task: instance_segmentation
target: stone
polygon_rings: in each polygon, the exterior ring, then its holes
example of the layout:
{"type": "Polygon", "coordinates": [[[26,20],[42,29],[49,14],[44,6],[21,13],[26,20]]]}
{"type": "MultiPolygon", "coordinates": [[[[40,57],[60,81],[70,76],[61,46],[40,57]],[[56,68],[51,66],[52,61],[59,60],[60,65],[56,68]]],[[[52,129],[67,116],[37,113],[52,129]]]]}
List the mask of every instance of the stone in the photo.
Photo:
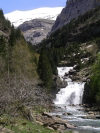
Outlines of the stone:
{"type": "Polygon", "coordinates": [[[60,115],[56,115],[55,117],[61,118],[60,115]]]}
{"type": "Polygon", "coordinates": [[[76,75],[76,70],[72,69],[74,70],[70,70],[69,72],[69,75],[76,75]]]}
{"type": "Polygon", "coordinates": [[[100,119],[100,116],[96,116],[96,119],[100,119]]]}
{"type": "Polygon", "coordinates": [[[66,116],[67,115],[73,115],[71,113],[67,112],[63,113],[62,115],[66,116]]]}
{"type": "Polygon", "coordinates": [[[73,115],[72,114],[68,112],[67,114],[69,115],[73,115]]]}
{"type": "Polygon", "coordinates": [[[48,31],[49,33],[54,23],[54,21],[53,20],[39,19],[32,19],[34,20],[27,21],[20,25],[19,27],[23,33],[24,36],[27,42],[31,42],[34,46],[35,45],[39,43],[44,39],[45,39],[48,33],[48,31]]]}
{"type": "Polygon", "coordinates": [[[66,116],[67,115],[69,114],[66,112],[65,111],[62,115],[66,116]]]}
{"type": "Polygon", "coordinates": [[[94,115],[86,115],[88,116],[83,116],[80,118],[87,119],[96,119],[96,116],[94,115]]]}
{"type": "Polygon", "coordinates": [[[55,87],[59,89],[61,88],[65,88],[68,84],[67,85],[67,81],[59,79],[61,78],[57,76],[55,76],[54,79],[55,87]]]}
{"type": "Polygon", "coordinates": [[[90,115],[94,115],[94,112],[90,111],[87,113],[90,115]]]}
{"type": "Polygon", "coordinates": [[[53,116],[50,114],[46,112],[45,112],[42,114],[37,116],[36,118],[36,122],[40,123],[44,126],[58,131],[69,129],[72,129],[77,128],[75,126],[71,124],[66,120],[64,120],[55,116],[53,116]]]}

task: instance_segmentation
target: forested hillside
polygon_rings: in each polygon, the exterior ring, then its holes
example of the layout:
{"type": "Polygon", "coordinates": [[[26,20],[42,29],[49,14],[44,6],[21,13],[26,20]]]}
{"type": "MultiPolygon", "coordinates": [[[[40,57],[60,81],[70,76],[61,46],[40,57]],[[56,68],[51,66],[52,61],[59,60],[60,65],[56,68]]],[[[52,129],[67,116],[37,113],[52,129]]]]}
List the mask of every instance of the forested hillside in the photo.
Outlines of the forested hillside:
{"type": "Polygon", "coordinates": [[[42,126],[38,124],[34,121],[37,114],[47,109],[45,109],[51,102],[51,97],[46,91],[42,85],[42,81],[40,80],[38,75],[37,72],[37,67],[39,56],[39,54],[35,52],[32,45],[28,44],[27,43],[24,38],[20,30],[19,29],[15,29],[13,25],[11,25],[9,21],[4,18],[3,12],[4,11],[0,10],[0,132],[8,133],[16,132],[14,133],[31,132],[33,133],[38,132],[37,129],[44,133],[44,132],[48,132],[51,133],[51,131],[42,126]]]}
{"type": "MultiPolygon", "coordinates": [[[[89,92],[89,95],[86,97],[91,97],[89,98],[95,97],[92,100],[93,103],[97,103],[98,102],[100,98],[99,93],[99,75],[97,74],[99,70],[97,69],[100,68],[96,66],[100,65],[94,62],[100,58],[97,59],[97,54],[99,53],[100,49],[100,7],[99,7],[95,9],[94,9],[81,16],[79,16],[77,20],[73,19],[70,23],[64,26],[53,33],[45,40],[40,43],[38,47],[42,52],[41,52],[40,56],[40,58],[44,51],[47,51],[44,53],[46,57],[49,61],[49,65],[52,69],[52,73],[55,74],[57,74],[56,66],[60,65],[61,66],[63,65],[72,66],[76,65],[77,75],[76,73],[77,79],[75,76],[73,80],[83,80],[86,82],[89,80],[91,80],[91,82],[90,86],[92,87],[92,91],[90,88],[91,95],[89,92]],[[94,70],[92,72],[92,66],[94,66],[94,70]],[[91,75],[96,75],[94,74],[98,75],[96,77],[91,75]],[[94,77],[96,78],[94,81],[94,77]],[[96,64],[94,65],[93,65],[94,63],[96,64]],[[92,82],[93,79],[94,82],[92,82]],[[45,49],[47,50],[42,50],[45,49]]],[[[49,69],[46,69],[46,73],[50,73],[49,69]]],[[[44,80],[45,83],[45,79],[41,78],[44,80]]],[[[42,72],[42,68],[41,66],[41,70],[42,72]]],[[[40,60],[38,61],[41,61],[41,57],[40,60]]],[[[48,83],[50,80],[49,78],[48,83]]]]}
{"type": "Polygon", "coordinates": [[[39,55],[34,51],[32,46],[27,44],[20,30],[13,27],[8,20],[5,19],[3,15],[3,11],[1,9],[0,12],[0,112],[3,112],[7,107],[6,111],[10,110],[10,105],[13,104],[16,106],[18,106],[16,104],[18,103],[26,105],[34,105],[39,103],[40,104],[44,104],[45,99],[48,98],[44,95],[46,95],[46,93],[42,86],[41,88],[40,86],[41,82],[37,73],[37,67],[39,55]]]}

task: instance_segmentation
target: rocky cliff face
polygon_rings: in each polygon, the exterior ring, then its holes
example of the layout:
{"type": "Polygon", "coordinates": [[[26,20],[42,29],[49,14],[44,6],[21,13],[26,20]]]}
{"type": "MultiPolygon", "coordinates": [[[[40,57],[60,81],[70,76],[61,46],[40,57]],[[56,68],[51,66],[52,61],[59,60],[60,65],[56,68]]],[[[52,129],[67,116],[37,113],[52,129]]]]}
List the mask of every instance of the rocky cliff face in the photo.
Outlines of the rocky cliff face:
{"type": "Polygon", "coordinates": [[[20,25],[19,27],[23,33],[26,40],[26,41],[30,42],[34,45],[40,42],[44,39],[45,39],[48,33],[49,32],[50,32],[52,27],[54,23],[54,20],[39,19],[32,19],[34,20],[27,21],[20,25]]]}
{"type": "Polygon", "coordinates": [[[58,16],[56,21],[55,22],[55,23],[52,28],[51,32],[53,32],[64,25],[68,23],[73,19],[78,17],[78,16],[82,15],[88,11],[98,6],[100,6],[100,0],[67,0],[66,6],[62,11],[60,15],[58,16]]]}

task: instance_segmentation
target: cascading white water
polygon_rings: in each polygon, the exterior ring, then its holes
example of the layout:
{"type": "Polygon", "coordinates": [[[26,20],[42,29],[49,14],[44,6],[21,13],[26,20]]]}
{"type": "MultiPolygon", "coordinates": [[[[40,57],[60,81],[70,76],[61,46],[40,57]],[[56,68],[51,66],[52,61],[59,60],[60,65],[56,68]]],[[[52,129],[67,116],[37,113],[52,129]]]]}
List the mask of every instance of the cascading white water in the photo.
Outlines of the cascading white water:
{"type": "Polygon", "coordinates": [[[63,80],[67,81],[68,85],[64,88],[61,88],[57,95],[56,94],[56,99],[54,100],[54,104],[59,107],[61,108],[56,108],[54,112],[51,114],[55,115],[59,115],[61,118],[66,119],[71,123],[75,125],[76,125],[77,129],[80,129],[78,130],[72,130],[72,133],[95,133],[93,132],[97,133],[100,133],[100,120],[98,119],[99,120],[91,119],[85,119],[84,115],[85,116],[86,116],[90,115],[88,113],[84,111],[84,107],[78,105],[82,103],[82,99],[84,90],[84,84],[86,83],[78,82],[74,82],[68,77],[69,76],[65,77],[65,73],[67,76],[69,72],[71,69],[74,69],[74,67],[58,67],[58,71],[59,77],[60,77],[62,81],[63,80]],[[68,115],[69,112],[72,115],[68,115]],[[74,106],[69,106],[71,105],[76,105],[74,106]]]}
{"type": "Polygon", "coordinates": [[[74,68],[72,67],[58,67],[58,74],[61,79],[62,80],[63,80],[67,81],[68,85],[67,84],[66,88],[62,88],[58,93],[56,96],[56,98],[54,102],[56,105],[78,105],[82,103],[82,100],[84,88],[84,83],[78,82],[71,82],[73,81],[69,78],[67,77],[65,80],[64,77],[65,73],[67,73],[72,69],[74,68]]]}

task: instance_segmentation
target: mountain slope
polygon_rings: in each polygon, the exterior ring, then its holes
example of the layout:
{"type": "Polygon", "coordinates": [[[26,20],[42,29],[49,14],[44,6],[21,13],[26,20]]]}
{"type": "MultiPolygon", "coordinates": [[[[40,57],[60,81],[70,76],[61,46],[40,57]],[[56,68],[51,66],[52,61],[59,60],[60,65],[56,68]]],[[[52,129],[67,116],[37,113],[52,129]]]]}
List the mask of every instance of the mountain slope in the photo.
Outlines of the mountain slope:
{"type": "Polygon", "coordinates": [[[47,7],[43,8],[40,8],[32,10],[26,11],[16,11],[6,14],[5,15],[6,18],[11,21],[12,24],[13,22],[14,26],[18,27],[16,26],[18,26],[24,22],[27,21],[34,19],[43,19],[56,20],[57,17],[60,13],[63,8],[64,7],[58,7],[52,8],[47,7]]]}
{"type": "Polygon", "coordinates": [[[76,20],[78,16],[82,15],[88,11],[100,5],[100,0],[68,0],[66,4],[66,7],[62,10],[61,14],[57,17],[57,20],[56,20],[51,32],[55,31],[56,30],[64,25],[68,23],[73,19],[76,18],[76,20]]]}
{"type": "Polygon", "coordinates": [[[40,19],[32,19],[34,20],[27,21],[20,25],[19,27],[21,31],[22,31],[25,38],[27,42],[30,42],[34,45],[41,42],[42,40],[46,38],[47,34],[50,32],[52,27],[54,23],[54,20],[40,19]]]}

